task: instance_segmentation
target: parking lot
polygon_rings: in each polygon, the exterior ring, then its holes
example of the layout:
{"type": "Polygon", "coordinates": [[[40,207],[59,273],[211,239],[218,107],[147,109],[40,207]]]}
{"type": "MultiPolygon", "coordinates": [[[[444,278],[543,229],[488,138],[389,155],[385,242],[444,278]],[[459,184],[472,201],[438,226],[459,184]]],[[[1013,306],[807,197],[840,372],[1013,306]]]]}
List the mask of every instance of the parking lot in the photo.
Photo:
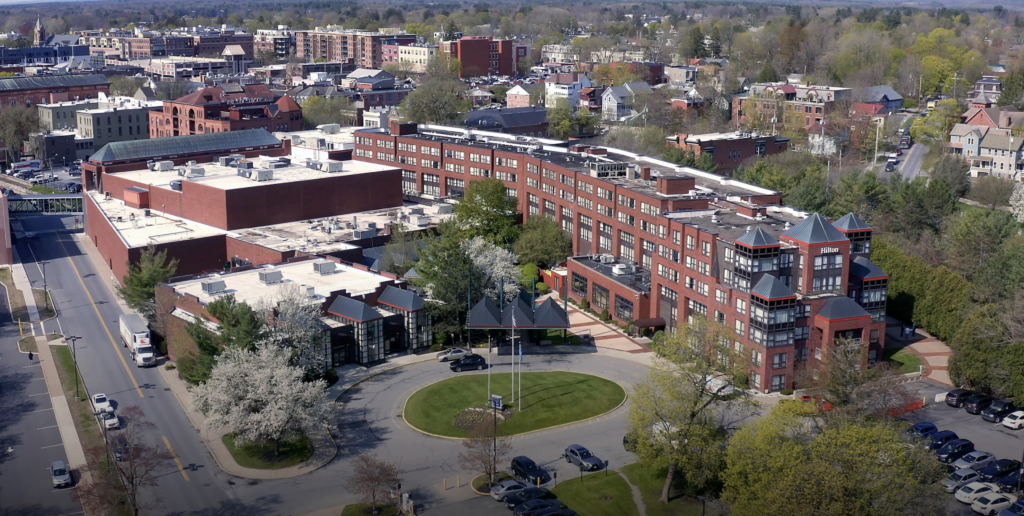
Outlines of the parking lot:
{"type": "MultiPolygon", "coordinates": [[[[1012,430],[999,423],[991,423],[984,421],[980,415],[973,415],[962,409],[958,409],[948,406],[943,402],[935,402],[935,396],[946,392],[952,388],[925,380],[916,382],[914,386],[922,396],[927,398],[926,408],[908,414],[907,420],[914,422],[931,422],[940,430],[950,430],[956,433],[959,438],[973,441],[975,449],[992,453],[999,459],[1010,459],[1021,460],[1024,455],[1024,430],[1012,430]]],[[[968,506],[953,499],[953,495],[948,495],[951,514],[958,515],[976,514],[968,506]]]]}
{"type": "Polygon", "coordinates": [[[14,176],[33,183],[33,178],[39,179],[46,177],[52,177],[52,180],[45,182],[38,181],[38,185],[49,187],[59,192],[72,191],[80,189],[82,180],[81,175],[72,175],[69,165],[60,167],[47,168],[29,175],[24,173],[14,176]]]}

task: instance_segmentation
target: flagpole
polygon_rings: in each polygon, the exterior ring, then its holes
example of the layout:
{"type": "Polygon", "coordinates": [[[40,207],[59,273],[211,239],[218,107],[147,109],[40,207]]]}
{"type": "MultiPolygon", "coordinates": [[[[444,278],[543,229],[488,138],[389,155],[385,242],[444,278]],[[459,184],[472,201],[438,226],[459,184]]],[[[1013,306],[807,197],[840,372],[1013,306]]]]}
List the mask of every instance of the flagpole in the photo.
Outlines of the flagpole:
{"type": "Polygon", "coordinates": [[[523,359],[522,342],[520,338],[519,349],[519,355],[520,359],[519,364],[519,395],[517,399],[518,405],[518,410],[521,411],[521,396],[522,382],[521,378],[522,368],[522,363],[523,359]]]}

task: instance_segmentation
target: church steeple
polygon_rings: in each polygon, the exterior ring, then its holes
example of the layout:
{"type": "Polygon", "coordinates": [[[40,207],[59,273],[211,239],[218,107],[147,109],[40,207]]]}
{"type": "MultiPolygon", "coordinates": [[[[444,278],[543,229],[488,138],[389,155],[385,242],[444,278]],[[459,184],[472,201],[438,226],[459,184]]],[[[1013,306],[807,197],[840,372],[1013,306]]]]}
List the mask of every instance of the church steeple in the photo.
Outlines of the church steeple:
{"type": "Polygon", "coordinates": [[[46,32],[41,21],[41,16],[37,14],[37,22],[34,29],[34,46],[38,47],[44,45],[47,39],[46,36],[46,32]]]}

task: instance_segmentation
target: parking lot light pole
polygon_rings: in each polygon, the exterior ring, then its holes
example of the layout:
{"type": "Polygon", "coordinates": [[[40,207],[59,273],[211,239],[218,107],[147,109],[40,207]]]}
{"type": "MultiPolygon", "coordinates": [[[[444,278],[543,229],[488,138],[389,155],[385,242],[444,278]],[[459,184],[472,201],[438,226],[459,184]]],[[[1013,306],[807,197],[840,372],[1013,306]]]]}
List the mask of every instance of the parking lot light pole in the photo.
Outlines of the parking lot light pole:
{"type": "Polygon", "coordinates": [[[67,336],[65,339],[71,341],[72,349],[72,354],[74,359],[75,373],[76,400],[80,399],[78,374],[77,355],[75,345],[76,341],[81,337],[75,336],[67,336]]]}

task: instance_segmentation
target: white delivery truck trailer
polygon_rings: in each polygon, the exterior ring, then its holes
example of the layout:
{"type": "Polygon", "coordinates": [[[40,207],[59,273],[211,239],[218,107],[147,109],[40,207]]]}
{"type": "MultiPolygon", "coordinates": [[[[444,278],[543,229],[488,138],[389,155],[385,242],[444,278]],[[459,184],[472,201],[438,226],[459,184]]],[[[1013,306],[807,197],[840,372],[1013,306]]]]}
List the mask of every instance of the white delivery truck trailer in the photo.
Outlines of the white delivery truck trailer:
{"type": "Polygon", "coordinates": [[[151,366],[156,364],[154,349],[151,344],[150,337],[150,332],[147,324],[139,315],[133,314],[121,315],[119,319],[120,327],[120,333],[122,340],[124,346],[129,348],[131,356],[138,367],[151,366]]]}

